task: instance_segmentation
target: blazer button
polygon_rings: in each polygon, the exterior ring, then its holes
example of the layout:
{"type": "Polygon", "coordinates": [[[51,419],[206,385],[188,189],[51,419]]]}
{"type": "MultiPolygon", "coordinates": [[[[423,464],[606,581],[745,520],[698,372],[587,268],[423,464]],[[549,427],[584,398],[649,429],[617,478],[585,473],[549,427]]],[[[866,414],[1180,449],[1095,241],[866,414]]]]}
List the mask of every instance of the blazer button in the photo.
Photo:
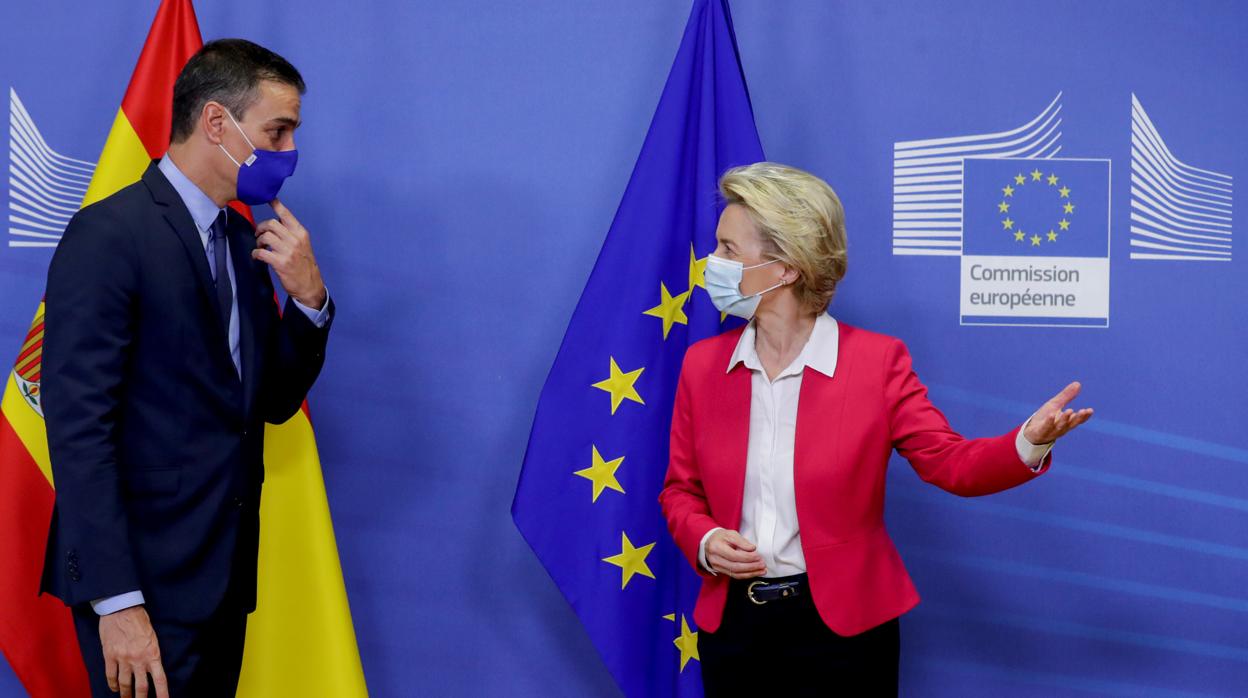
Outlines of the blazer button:
{"type": "Polygon", "coordinates": [[[243,508],[244,502],[241,497],[236,497],[232,499],[233,505],[238,508],[243,508]]]}

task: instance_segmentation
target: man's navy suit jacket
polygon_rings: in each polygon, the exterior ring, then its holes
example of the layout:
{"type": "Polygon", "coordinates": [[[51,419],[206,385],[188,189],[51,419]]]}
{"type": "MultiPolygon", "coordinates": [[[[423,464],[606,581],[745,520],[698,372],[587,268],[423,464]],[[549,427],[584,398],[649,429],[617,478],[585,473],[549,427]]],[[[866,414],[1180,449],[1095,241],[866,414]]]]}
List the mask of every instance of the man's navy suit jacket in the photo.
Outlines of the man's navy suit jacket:
{"type": "Polygon", "coordinates": [[[153,617],[189,622],[204,620],[227,603],[254,611],[265,422],[282,423],[295,414],[322,367],[329,326],[318,328],[289,301],[280,317],[268,267],[250,256],[256,244],[251,223],[230,209],[227,234],[236,279],[242,373],[241,381],[232,361],[205,250],[190,213],[171,184],[153,162],[140,181],[77,213],[69,224],[51,262],[46,290],[42,397],[55,489],[55,503],[47,542],[41,588],[71,606],[139,589],[153,617]]]}

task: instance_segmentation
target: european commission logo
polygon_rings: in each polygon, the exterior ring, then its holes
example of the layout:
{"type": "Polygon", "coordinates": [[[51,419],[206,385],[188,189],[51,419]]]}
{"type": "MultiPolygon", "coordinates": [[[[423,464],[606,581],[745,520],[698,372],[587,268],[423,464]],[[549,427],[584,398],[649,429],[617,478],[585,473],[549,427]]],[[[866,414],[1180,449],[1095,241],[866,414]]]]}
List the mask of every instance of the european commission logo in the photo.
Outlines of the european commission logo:
{"type": "Polygon", "coordinates": [[[12,248],[56,247],[69,221],[81,205],[95,168],[95,163],[65,156],[49,146],[15,90],[11,88],[10,93],[8,246],[12,248]]]}
{"type": "MultiPolygon", "coordinates": [[[[1045,108],[1024,124],[1001,132],[905,141],[894,143],[893,255],[956,256],[961,258],[960,322],[965,325],[1011,325],[1109,327],[1109,264],[1111,221],[1111,162],[1107,159],[1062,157],[1062,93],[1058,93],[1045,108]]],[[[1229,262],[1232,257],[1232,176],[1186,163],[1175,156],[1135,95],[1131,95],[1130,260],[1157,262],[1229,262]]]]}
{"type": "Polygon", "coordinates": [[[1045,160],[1002,158],[964,160],[962,271],[960,312],[962,324],[995,324],[1107,327],[1110,309],[1108,299],[1111,164],[1108,160],[1050,158],[1045,160]]]}
{"type": "Polygon", "coordinates": [[[1133,93],[1131,123],[1131,260],[1208,261],[1231,262],[1232,180],[1230,175],[1190,165],[1178,159],[1171,151],[1137,97],[1133,93]]]}

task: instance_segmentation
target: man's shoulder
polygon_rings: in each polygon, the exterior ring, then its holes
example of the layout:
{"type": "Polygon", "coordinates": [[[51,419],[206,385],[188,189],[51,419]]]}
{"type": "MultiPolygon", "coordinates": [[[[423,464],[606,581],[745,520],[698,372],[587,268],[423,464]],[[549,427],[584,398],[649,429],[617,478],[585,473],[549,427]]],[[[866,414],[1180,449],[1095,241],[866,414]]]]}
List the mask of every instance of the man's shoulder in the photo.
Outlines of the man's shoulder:
{"type": "Polygon", "coordinates": [[[63,235],[62,243],[74,243],[85,238],[90,238],[94,241],[106,240],[113,242],[129,237],[137,229],[142,229],[143,215],[152,211],[156,206],[146,186],[142,181],[138,181],[100,200],[83,207],[72,217],[63,235]]]}
{"type": "Polygon", "coordinates": [[[91,222],[122,220],[144,209],[150,209],[156,206],[146,185],[140,180],[129,185],[108,196],[80,209],[74,216],[72,220],[81,220],[91,222]]]}

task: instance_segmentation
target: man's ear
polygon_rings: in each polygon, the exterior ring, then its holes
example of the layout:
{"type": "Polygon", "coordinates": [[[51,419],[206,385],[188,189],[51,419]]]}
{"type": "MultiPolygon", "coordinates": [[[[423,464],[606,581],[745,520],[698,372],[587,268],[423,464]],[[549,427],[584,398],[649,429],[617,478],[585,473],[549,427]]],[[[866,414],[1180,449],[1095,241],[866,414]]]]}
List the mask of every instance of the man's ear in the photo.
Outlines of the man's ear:
{"type": "Polygon", "coordinates": [[[204,104],[200,114],[199,127],[209,142],[216,146],[223,142],[223,135],[229,118],[224,108],[220,103],[210,100],[204,104]]]}

